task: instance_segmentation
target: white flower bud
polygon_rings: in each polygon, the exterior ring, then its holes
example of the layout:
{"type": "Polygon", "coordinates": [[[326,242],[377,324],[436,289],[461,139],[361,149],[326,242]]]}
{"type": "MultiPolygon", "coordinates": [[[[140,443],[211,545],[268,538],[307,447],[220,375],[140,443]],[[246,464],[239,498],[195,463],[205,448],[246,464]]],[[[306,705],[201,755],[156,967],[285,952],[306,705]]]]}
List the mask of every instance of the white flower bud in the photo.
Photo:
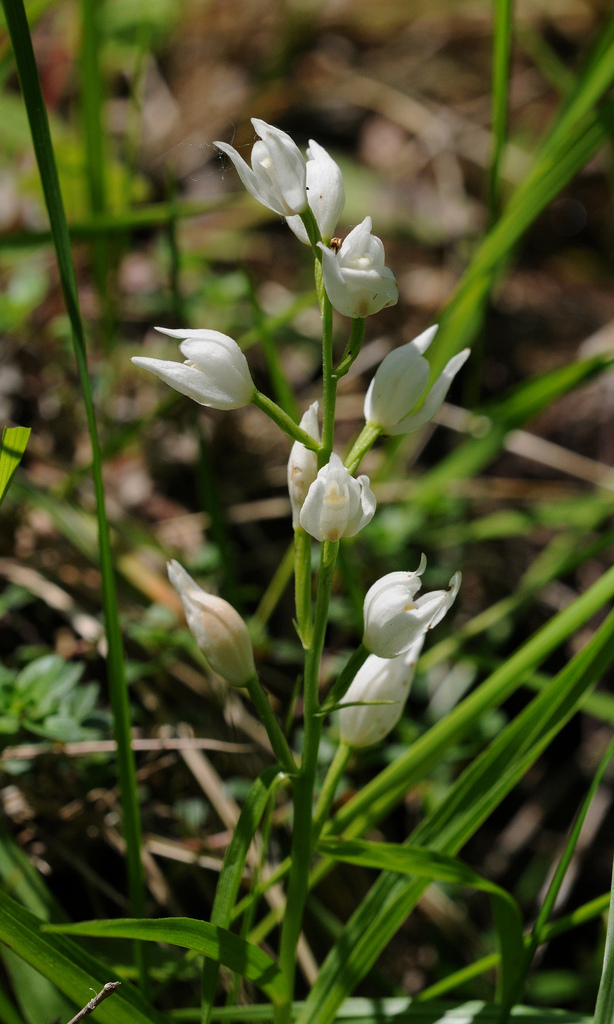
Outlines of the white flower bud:
{"type": "Polygon", "coordinates": [[[252,124],[261,141],[256,142],[252,149],[251,168],[239,153],[230,145],[219,141],[214,144],[232,160],[244,186],[251,195],[269,209],[283,216],[291,216],[303,212],[307,206],[305,158],[289,135],[259,119],[252,118],[252,124]]]}
{"type": "Polygon", "coordinates": [[[367,747],[382,740],[394,727],[401,717],[413,678],[416,664],[424,641],[424,635],[420,635],[407,651],[396,658],[384,659],[371,654],[356,675],[340,704],[361,701],[370,702],[385,701],[391,703],[347,707],[339,711],[340,738],[343,743],[355,748],[367,747]]]}
{"type": "MultiPolygon", "coordinates": [[[[313,213],[322,239],[326,242],[330,241],[344,206],[345,198],[344,184],[340,168],[323,147],[311,139],[307,150],[306,181],[308,205],[313,213]]],[[[288,225],[300,241],[309,245],[310,241],[300,216],[287,217],[288,225]]]]}
{"type": "Polygon", "coordinates": [[[319,471],[316,479],[311,485],[300,513],[300,524],[311,536],[320,541],[336,541],[343,537],[352,537],[370,521],[374,514],[376,506],[376,500],[370,488],[368,476],[361,476],[356,479],[351,476],[344,466],[339,456],[333,453],[328,464],[319,471]]]}
{"type": "Polygon", "coordinates": [[[182,602],[189,627],[199,647],[206,657],[212,669],[234,686],[244,687],[256,674],[251,641],[246,624],[238,613],[227,601],[203,590],[176,560],[167,563],[168,575],[182,602]]]}
{"type": "MultiPolygon", "coordinates": [[[[288,487],[292,510],[292,521],[294,530],[299,526],[299,514],[311,485],[317,476],[317,454],[298,441],[293,444],[288,463],[287,473],[288,487]]],[[[318,403],[316,400],[304,414],[300,422],[300,427],[304,430],[315,440],[319,442],[318,409],[318,403]]]]}
{"type": "Polygon", "coordinates": [[[235,341],[226,335],[214,330],[174,330],[156,327],[158,331],[174,338],[184,339],[179,347],[186,359],[184,363],[145,357],[132,357],[132,363],[153,373],[176,390],[202,405],[223,410],[236,409],[251,403],[255,388],[245,356],[235,341]]]}
{"type": "Polygon", "coordinates": [[[364,413],[366,421],[389,435],[399,435],[413,431],[429,422],[441,407],[454,378],[464,364],[470,353],[468,348],[451,358],[427,394],[422,406],[416,413],[412,411],[425,392],[429,377],[429,364],[422,354],[429,346],[437,330],[436,325],[429,328],[412,341],[390,352],[381,363],[369,387],[365,398],[364,413]]]}
{"type": "Polygon", "coordinates": [[[408,650],[413,643],[441,620],[452,605],[458,592],[462,578],[460,572],[455,573],[449,582],[449,589],[435,591],[414,599],[421,586],[420,577],[426,567],[426,560],[423,555],[418,569],[414,572],[393,572],[381,578],[367,592],[364,603],[364,628],[363,643],[366,649],[382,658],[394,658],[408,650]]]}
{"type": "Polygon", "coordinates": [[[372,220],[367,217],[345,238],[337,254],[319,242],[322,253],[322,270],[325,289],[334,308],[343,315],[355,318],[363,318],[393,304],[398,301],[398,287],[392,271],[385,265],[384,247],[380,239],[371,234],[372,220]]]}

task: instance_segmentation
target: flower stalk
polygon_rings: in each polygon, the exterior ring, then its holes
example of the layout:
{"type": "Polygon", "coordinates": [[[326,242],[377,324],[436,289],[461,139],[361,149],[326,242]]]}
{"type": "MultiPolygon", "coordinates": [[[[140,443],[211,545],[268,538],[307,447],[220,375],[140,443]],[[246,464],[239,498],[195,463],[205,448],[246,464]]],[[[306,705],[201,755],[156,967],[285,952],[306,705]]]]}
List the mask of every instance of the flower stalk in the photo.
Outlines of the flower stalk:
{"type": "Polygon", "coordinates": [[[304,730],[303,753],[300,771],[294,781],[294,820],[291,856],[291,864],[286,907],[281,933],[279,965],[287,981],[288,999],[276,1009],[275,1024],[287,1024],[290,1018],[296,963],[296,949],[301,930],[303,913],[309,885],[309,872],[312,854],[313,802],[322,720],[319,714],[318,686],[320,666],[326,631],[332,584],[338,550],[338,542],[325,541],[321,548],[316,605],[311,643],[306,652],[304,687],[304,730]]]}

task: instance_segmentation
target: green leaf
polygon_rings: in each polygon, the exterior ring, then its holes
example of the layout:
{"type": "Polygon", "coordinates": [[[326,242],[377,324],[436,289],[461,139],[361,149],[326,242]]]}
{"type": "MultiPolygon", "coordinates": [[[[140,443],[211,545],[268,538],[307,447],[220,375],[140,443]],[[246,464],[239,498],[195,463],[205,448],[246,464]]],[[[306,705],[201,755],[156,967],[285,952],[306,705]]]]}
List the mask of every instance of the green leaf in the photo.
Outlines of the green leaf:
{"type": "MultiPolygon", "coordinates": [[[[335,1018],[338,1021],[366,1024],[501,1024],[501,1007],[478,1000],[463,1001],[459,1003],[436,1001],[426,1003],[407,997],[394,997],[375,999],[355,997],[344,1001],[335,1018]]],[[[513,1016],[514,1024],[594,1024],[591,1017],[573,1012],[546,1008],[516,1007],[513,1016]]],[[[274,1018],[274,1006],[265,1004],[248,1006],[215,1006],[212,1016],[213,1020],[226,1023],[269,1024],[274,1018]]],[[[197,1024],[199,1009],[175,1009],[172,1014],[174,1021],[197,1024]]],[[[305,1004],[301,1002],[293,1002],[293,1021],[299,1016],[305,1004]]]]}
{"type": "Polygon", "coordinates": [[[258,985],[275,1003],[284,998],[285,980],[275,962],[259,948],[220,926],[189,918],[178,917],[163,919],[121,919],[106,921],[90,921],[69,925],[48,925],[45,930],[70,934],[112,938],[129,938],[150,941],[166,942],[199,952],[223,965],[258,985]]]}
{"type": "MultiPolygon", "coordinates": [[[[0,940],[47,979],[51,980],[74,1004],[76,1008],[81,1008],[91,998],[92,990],[98,992],[109,979],[109,967],[88,954],[81,945],[62,935],[47,936],[40,931],[43,922],[0,890],[0,940]]],[[[112,998],[105,1001],[96,1009],[96,1020],[102,1024],[168,1024],[168,1018],[149,1006],[140,994],[128,983],[124,982],[112,998]]]]}
{"type": "Polygon", "coordinates": [[[479,330],[494,277],[522,236],[542,211],[608,140],[612,127],[614,108],[611,100],[603,104],[598,111],[591,109],[602,99],[614,78],[614,19],[610,18],[600,33],[594,49],[535,160],[527,176],[514,192],[500,218],[481,243],[444,314],[440,329],[431,349],[431,367],[434,376],[440,373],[448,358],[471,342],[479,330]]]}
{"type": "MultiPolygon", "coordinates": [[[[236,902],[250,846],[257,830],[271,794],[274,789],[285,776],[276,765],[264,771],[253,783],[243,805],[240,816],[227,849],[217,886],[210,918],[211,924],[229,929],[233,907],[236,902]]],[[[205,1024],[209,1018],[216,991],[219,965],[216,959],[206,957],[203,967],[202,992],[202,1019],[205,1024]]]]}
{"type": "MultiPolygon", "coordinates": [[[[125,660],[105,499],[101,453],[94,405],[88,371],[85,337],[80,311],[77,284],[58,173],[28,22],[22,0],[2,0],[28,119],[58,264],[59,275],[71,329],[74,353],[92,446],[92,474],[96,503],[100,568],[102,577],[102,599],[108,648],[107,666],[117,752],[117,764],[122,805],[129,893],[132,911],[138,915],[144,913],[144,883],[141,856],[142,836],[134,757],[131,745],[131,712],[125,673],[125,660]]],[[[137,948],[142,988],[145,984],[145,971],[141,953],[137,948]]]]}
{"type": "Polygon", "coordinates": [[[524,964],[524,950],[522,917],[519,906],[511,894],[479,874],[458,859],[433,850],[410,846],[330,838],[324,837],[318,842],[318,852],[348,863],[451,883],[488,893],[491,897],[501,956],[501,971],[500,994],[503,1005],[509,1005],[524,964]]]}
{"type": "Polygon", "coordinates": [[[603,969],[596,1004],[594,1019],[594,1024],[611,1024],[614,1019],[614,871],[613,873],[608,924],[605,947],[603,969]]]}
{"type": "Polygon", "coordinates": [[[7,427],[3,429],[0,444],[0,506],[5,496],[25,450],[31,432],[30,428],[18,427],[11,428],[7,427]]]}

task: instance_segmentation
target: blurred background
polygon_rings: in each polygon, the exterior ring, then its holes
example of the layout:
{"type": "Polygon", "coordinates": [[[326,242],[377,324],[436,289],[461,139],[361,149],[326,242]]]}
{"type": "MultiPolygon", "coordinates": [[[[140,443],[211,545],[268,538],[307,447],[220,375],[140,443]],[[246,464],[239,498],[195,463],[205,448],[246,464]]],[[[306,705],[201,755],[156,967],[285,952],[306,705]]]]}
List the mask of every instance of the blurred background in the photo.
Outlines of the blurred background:
{"type": "MultiPolygon", "coordinates": [[[[236,338],[246,350],[257,385],[295,413],[319,395],[320,328],[309,253],[277,217],[251,200],[213,141],[231,142],[247,159],[255,137],[249,118],[259,117],[288,131],[302,148],[314,137],[343,169],[347,196],[340,237],[369,214],[400,286],[400,304],[368,320],[364,350],[339,390],[338,450],[360,429],[365,388],[384,354],[430,325],[447,305],[497,211],[488,205],[493,8],[484,0],[182,0],[30,0],[28,10],[71,233],[101,436],[136,730],[146,748],[138,756],[151,912],[208,914],[218,863],[249,780],[270,760],[260,727],[243,701],[207,671],[186,630],[164,564],[172,556],[251,619],[262,679],[300,739],[300,703],[292,700],[301,651],[293,629],[287,553],[291,532],[285,477],[290,444],[257,409],[221,413],[197,407],[130,363],[130,354],[177,358],[176,343],[153,332],[153,325],[215,328],[236,338]]],[[[473,683],[610,566],[614,392],[610,375],[544,397],[530,426],[511,419],[490,455],[437,477],[433,467],[484,434],[493,406],[514,386],[605,351],[614,339],[612,149],[609,141],[533,220],[500,269],[464,378],[456,382],[436,428],[376,447],[361,467],[374,481],[380,509],[369,530],[342,553],[325,674],[329,679],[359,637],[364,590],[385,571],[415,567],[423,549],[430,559],[426,586],[441,586],[461,567],[465,581],[454,613],[441,628],[454,643],[426,662],[393,743],[355,758],[344,783],[346,796],[460,700],[473,683]],[[466,625],[497,602],[498,614],[474,629],[466,625]]],[[[24,463],[3,507],[0,534],[0,711],[6,844],[14,843],[37,866],[68,913],[79,917],[125,913],[122,849],[104,668],[89,441],[39,179],[7,33],[0,25],[0,422],[33,428],[24,463]]],[[[465,852],[474,865],[514,891],[529,919],[614,719],[614,702],[605,688],[599,708],[575,720],[465,852]]],[[[523,0],[516,5],[509,99],[509,141],[501,167],[501,203],[523,182],[551,122],[603,28],[610,6],[592,0],[523,0]]],[[[490,949],[487,898],[432,888],[363,989],[372,993],[414,992],[490,949]]],[[[531,1000],[591,1009],[600,968],[598,921],[547,947],[532,977],[531,1000]]],[[[468,760],[530,697],[524,693],[484,717],[479,727],[395,813],[383,835],[402,839],[468,760]]],[[[612,787],[602,788],[560,904],[562,911],[609,888],[612,787]]],[[[318,961],[371,875],[343,868],[326,881],[310,905],[307,931],[318,961]]],[[[198,978],[185,965],[172,1002],[192,1001],[198,978]]],[[[556,672],[583,641],[579,635],[545,667],[556,672]]],[[[491,997],[492,981],[481,979],[460,992],[491,997]]],[[[340,352],[348,323],[338,318],[340,352]]],[[[334,722],[322,769],[333,750],[334,722]]]]}

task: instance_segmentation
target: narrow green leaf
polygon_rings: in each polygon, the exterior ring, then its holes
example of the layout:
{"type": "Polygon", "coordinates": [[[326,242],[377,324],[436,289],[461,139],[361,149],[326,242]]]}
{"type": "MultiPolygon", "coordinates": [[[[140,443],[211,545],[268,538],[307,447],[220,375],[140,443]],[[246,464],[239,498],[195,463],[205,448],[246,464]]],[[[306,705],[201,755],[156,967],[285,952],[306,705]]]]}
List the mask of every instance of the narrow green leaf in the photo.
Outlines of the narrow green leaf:
{"type": "MultiPolygon", "coordinates": [[[[125,673],[125,661],[102,475],[102,464],[95,412],[88,372],[85,339],[81,317],[76,279],[54,152],[28,24],[22,0],[2,0],[6,21],[12,44],[51,228],[63,294],[71,327],[74,352],[85,408],[92,449],[92,472],[96,503],[100,566],[102,577],[102,595],[108,650],[108,675],[117,751],[117,760],[123,815],[129,892],[132,909],[139,917],[144,911],[144,884],[141,857],[141,828],[134,755],[131,745],[131,712],[125,673]]],[[[137,949],[141,986],[145,985],[145,971],[141,952],[137,949]]]]}
{"type": "Polygon", "coordinates": [[[0,1020],[1,1024],[24,1024],[24,1021],[19,1012],[9,997],[0,985],[0,1020]]]}
{"type": "Polygon", "coordinates": [[[611,1024],[614,1019],[614,871],[613,873],[608,924],[605,947],[603,969],[596,1004],[594,1019],[594,1024],[611,1024]]]}
{"type": "Polygon", "coordinates": [[[524,947],[522,917],[518,904],[510,893],[484,877],[456,858],[441,853],[435,850],[411,846],[342,839],[322,838],[318,844],[318,852],[341,861],[367,867],[446,882],[488,893],[491,897],[493,911],[500,949],[501,974],[500,993],[501,1001],[506,1005],[510,1004],[521,974],[524,962],[524,947]]]}
{"type": "MultiPolygon", "coordinates": [[[[273,766],[261,774],[251,786],[242,808],[240,816],[227,849],[216,889],[210,920],[211,924],[228,930],[231,922],[232,911],[237,899],[249,849],[259,825],[271,794],[285,776],[279,770],[278,766],[273,766]]],[[[217,985],[219,966],[218,960],[206,957],[203,966],[202,989],[202,1020],[204,1024],[209,1020],[217,985]]]]}
{"type": "MultiPolygon", "coordinates": [[[[109,967],[88,954],[81,945],[62,935],[49,936],[42,933],[41,928],[44,923],[0,890],[0,940],[47,979],[51,980],[74,1004],[77,1010],[85,1005],[91,997],[93,991],[99,991],[108,980],[116,980],[109,976],[109,967]]],[[[169,1019],[151,1007],[134,987],[124,981],[115,994],[96,1009],[96,1020],[103,1024],[165,1024],[169,1019]]]]}
{"type": "MultiPolygon", "coordinates": [[[[338,1021],[366,1024],[500,1024],[501,1007],[478,1000],[455,1002],[434,1002],[424,1003],[408,997],[392,997],[377,999],[354,997],[344,1001],[335,1018],[338,1021]]],[[[513,1013],[514,1024],[592,1024],[592,1018],[569,1011],[548,1008],[516,1007],[513,1013]]],[[[268,1024],[274,1019],[275,1009],[272,1005],[259,1004],[254,1006],[216,1006],[212,1016],[213,1020],[230,1024],[235,1021],[244,1024],[268,1024]]],[[[198,1008],[172,1010],[173,1020],[187,1024],[198,1021],[198,1008]]],[[[299,1016],[304,1006],[303,1002],[293,1002],[293,1020],[299,1016]]]]}
{"type": "Polygon", "coordinates": [[[5,427],[0,440],[0,506],[5,496],[25,450],[31,432],[30,428],[18,427],[11,428],[5,427]]]}
{"type": "Polygon", "coordinates": [[[45,930],[57,933],[107,938],[128,938],[169,943],[201,953],[253,982],[265,992],[274,1003],[282,999],[285,989],[285,980],[275,962],[265,953],[257,947],[224,928],[191,918],[176,917],[164,919],[122,919],[103,921],[88,921],[70,925],[47,925],[45,930]]]}
{"type": "Polygon", "coordinates": [[[488,205],[491,222],[495,220],[498,214],[500,202],[500,169],[507,137],[508,104],[512,39],[513,0],[494,0],[494,20],[491,97],[491,123],[492,145],[489,170],[488,193],[488,205]]]}

